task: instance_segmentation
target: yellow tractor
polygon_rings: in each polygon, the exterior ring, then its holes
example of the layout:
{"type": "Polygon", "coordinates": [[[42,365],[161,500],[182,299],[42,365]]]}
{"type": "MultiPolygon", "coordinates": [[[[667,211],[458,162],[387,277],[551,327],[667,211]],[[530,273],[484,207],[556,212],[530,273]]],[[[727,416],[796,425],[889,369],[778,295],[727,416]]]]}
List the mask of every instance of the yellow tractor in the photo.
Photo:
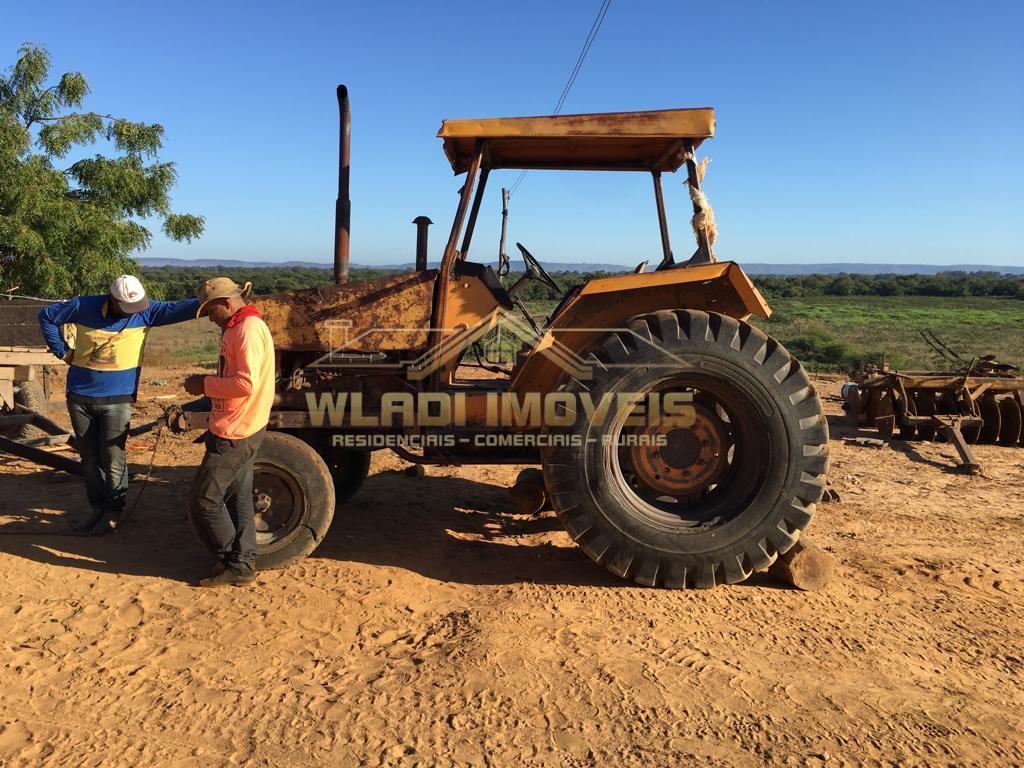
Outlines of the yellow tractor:
{"type": "MultiPolygon", "coordinates": [[[[737,263],[715,261],[696,148],[714,133],[714,110],[705,109],[444,121],[438,134],[454,173],[464,176],[459,201],[438,269],[428,266],[425,227],[420,228],[415,271],[349,283],[349,103],[345,86],[338,86],[341,132],[334,285],[261,296],[256,301],[275,338],[279,385],[268,437],[257,463],[255,483],[260,568],[281,567],[312,552],[328,530],[335,508],[355,493],[368,471],[370,450],[389,448],[410,461],[431,464],[540,464],[547,497],[569,534],[593,560],[622,577],[650,586],[705,587],[742,581],[794,545],[822,497],[828,465],[828,432],[820,401],[801,365],[783,346],[747,322],[748,316],[771,314],[763,298],[737,263]],[[550,169],[639,172],[651,176],[663,250],[655,269],[590,280],[565,292],[545,319],[533,318],[518,293],[534,279],[562,292],[537,258],[519,244],[525,268],[522,278],[507,288],[491,267],[468,259],[489,173],[497,169],[550,169]],[[698,248],[691,258],[676,264],[671,248],[660,177],[684,168],[688,179],[698,248]],[[513,365],[475,376],[462,375],[472,352],[499,326],[520,345],[513,365]]],[[[179,412],[172,420],[179,427],[202,426],[205,414],[179,412]]]]}

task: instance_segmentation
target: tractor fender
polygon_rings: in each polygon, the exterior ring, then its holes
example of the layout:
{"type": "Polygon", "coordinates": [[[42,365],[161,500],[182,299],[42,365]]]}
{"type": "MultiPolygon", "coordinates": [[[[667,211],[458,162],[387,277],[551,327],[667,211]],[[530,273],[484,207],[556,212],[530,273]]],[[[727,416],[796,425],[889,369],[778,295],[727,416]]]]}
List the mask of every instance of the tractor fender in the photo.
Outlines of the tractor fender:
{"type": "Polygon", "coordinates": [[[766,318],[772,313],[763,297],[739,265],[733,262],[716,262],[710,264],[638,274],[627,274],[591,280],[561,306],[512,379],[510,389],[517,392],[551,392],[563,377],[574,375],[574,359],[596,338],[614,329],[621,329],[630,318],[660,310],[693,309],[717,313],[741,320],[754,315],[766,318]]]}

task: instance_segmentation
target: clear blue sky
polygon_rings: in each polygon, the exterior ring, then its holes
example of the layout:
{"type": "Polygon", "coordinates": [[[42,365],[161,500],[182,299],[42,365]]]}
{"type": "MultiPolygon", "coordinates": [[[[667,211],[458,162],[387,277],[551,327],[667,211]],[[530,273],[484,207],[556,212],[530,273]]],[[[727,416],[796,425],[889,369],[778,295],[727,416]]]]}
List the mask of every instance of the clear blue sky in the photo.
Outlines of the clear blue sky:
{"type": "MultiPolygon", "coordinates": [[[[598,8],[600,0],[439,2],[349,2],[3,3],[0,64],[10,66],[22,41],[43,43],[53,55],[55,73],[79,69],[92,86],[88,107],[166,126],[166,158],[176,162],[180,177],[175,207],[207,216],[207,234],[187,247],[156,237],[149,256],[329,261],[331,253],[337,146],[336,83],[348,83],[353,107],[352,261],[363,264],[409,262],[414,252],[414,216],[433,218],[431,258],[436,258],[451,222],[458,187],[435,135],[443,118],[546,114],[552,110],[598,8]]],[[[564,113],[714,106],[718,135],[701,148],[713,159],[704,185],[720,223],[719,257],[746,262],[884,262],[1024,264],[1024,4],[1017,2],[687,2],[683,0],[615,0],[564,109],[564,113]]],[[[531,172],[511,203],[510,233],[544,261],[635,262],[661,253],[649,177],[645,175],[531,172]]],[[[496,256],[500,187],[516,174],[493,174],[474,245],[475,258],[496,256]]],[[[675,252],[680,256],[692,250],[684,186],[673,176],[666,191],[675,252]]]]}

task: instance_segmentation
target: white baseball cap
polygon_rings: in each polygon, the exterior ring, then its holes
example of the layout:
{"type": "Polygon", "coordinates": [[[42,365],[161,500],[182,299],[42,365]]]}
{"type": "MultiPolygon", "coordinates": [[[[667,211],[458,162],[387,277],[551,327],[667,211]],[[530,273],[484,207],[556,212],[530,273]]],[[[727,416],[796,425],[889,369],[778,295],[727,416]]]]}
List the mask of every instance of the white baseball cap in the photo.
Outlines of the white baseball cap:
{"type": "Polygon", "coordinates": [[[122,311],[129,314],[133,314],[145,310],[151,303],[146,296],[144,287],[138,279],[131,275],[121,275],[114,280],[110,286],[109,293],[116,301],[122,311]]]}

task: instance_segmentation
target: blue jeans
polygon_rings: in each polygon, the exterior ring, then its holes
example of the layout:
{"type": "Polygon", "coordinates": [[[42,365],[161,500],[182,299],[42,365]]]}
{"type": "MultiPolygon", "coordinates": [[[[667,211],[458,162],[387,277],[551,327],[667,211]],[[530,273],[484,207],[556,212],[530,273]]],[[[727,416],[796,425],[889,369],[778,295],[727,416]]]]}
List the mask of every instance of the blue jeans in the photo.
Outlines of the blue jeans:
{"type": "Polygon", "coordinates": [[[75,445],[80,455],[88,500],[94,512],[102,512],[113,517],[119,517],[125,505],[128,483],[125,449],[132,412],[132,403],[97,404],[81,401],[69,396],[67,405],[75,437],[75,445]]]}

